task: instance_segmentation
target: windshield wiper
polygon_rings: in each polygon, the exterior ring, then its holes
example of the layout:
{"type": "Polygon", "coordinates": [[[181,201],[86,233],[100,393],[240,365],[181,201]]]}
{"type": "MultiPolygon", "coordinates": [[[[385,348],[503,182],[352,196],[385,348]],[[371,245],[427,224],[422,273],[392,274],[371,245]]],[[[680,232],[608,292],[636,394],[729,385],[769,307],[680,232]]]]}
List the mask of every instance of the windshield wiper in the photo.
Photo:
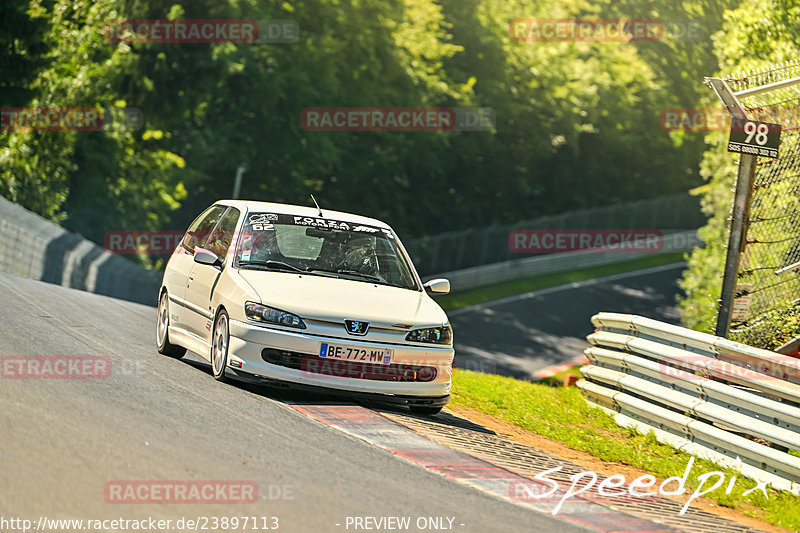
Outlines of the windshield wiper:
{"type": "Polygon", "coordinates": [[[398,286],[390,283],[386,280],[379,276],[364,273],[353,270],[343,269],[332,270],[316,268],[310,268],[302,269],[293,265],[284,262],[271,260],[264,261],[262,260],[249,260],[247,261],[239,260],[239,266],[261,266],[273,270],[279,270],[304,273],[313,273],[317,272],[321,273],[340,274],[357,277],[370,281],[376,282],[393,286],[398,286]]]}
{"type": "Polygon", "coordinates": [[[356,276],[375,281],[384,282],[387,282],[379,276],[372,275],[363,273],[357,271],[344,269],[339,269],[336,273],[356,276]]]}
{"type": "Polygon", "coordinates": [[[342,274],[360,277],[368,280],[382,283],[386,283],[386,280],[378,276],[367,274],[352,270],[344,269],[331,270],[325,269],[313,268],[309,268],[308,271],[315,272],[323,272],[337,274],[342,274]]]}
{"type": "Polygon", "coordinates": [[[268,261],[258,260],[253,260],[243,261],[239,260],[239,266],[246,266],[251,265],[258,266],[262,266],[272,270],[282,270],[294,272],[305,272],[305,271],[297,267],[287,263],[279,261],[267,260],[268,261]]]}

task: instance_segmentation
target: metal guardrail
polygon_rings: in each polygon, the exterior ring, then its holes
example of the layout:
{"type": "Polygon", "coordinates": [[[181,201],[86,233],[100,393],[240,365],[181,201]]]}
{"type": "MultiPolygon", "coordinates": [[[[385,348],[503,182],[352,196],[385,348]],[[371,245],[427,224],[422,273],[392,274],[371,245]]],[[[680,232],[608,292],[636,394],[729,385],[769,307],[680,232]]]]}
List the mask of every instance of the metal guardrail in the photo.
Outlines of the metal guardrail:
{"type": "Polygon", "coordinates": [[[0,249],[0,272],[43,281],[81,290],[151,305],[155,305],[162,274],[145,268],[117,255],[112,254],[77,234],[72,233],[0,196],[0,239],[4,245],[0,249]]]}
{"type": "MultiPolygon", "coordinates": [[[[534,256],[424,276],[425,281],[436,278],[445,278],[450,280],[453,293],[523,278],[594,267],[629,261],[642,258],[646,254],[638,253],[604,252],[589,250],[577,251],[534,256]]],[[[663,238],[663,249],[658,253],[685,252],[702,245],[696,230],[665,234],[663,238]]]]}
{"type": "Polygon", "coordinates": [[[722,338],[638,316],[613,313],[599,313],[591,319],[597,330],[587,338],[591,345],[585,352],[591,363],[580,370],[584,378],[577,383],[587,399],[613,414],[618,424],[647,433],[654,432],[659,441],[667,443],[692,454],[735,469],[748,476],[800,496],[800,458],[789,451],[800,452],[800,360],[768,351],[754,348],[722,338]]]}

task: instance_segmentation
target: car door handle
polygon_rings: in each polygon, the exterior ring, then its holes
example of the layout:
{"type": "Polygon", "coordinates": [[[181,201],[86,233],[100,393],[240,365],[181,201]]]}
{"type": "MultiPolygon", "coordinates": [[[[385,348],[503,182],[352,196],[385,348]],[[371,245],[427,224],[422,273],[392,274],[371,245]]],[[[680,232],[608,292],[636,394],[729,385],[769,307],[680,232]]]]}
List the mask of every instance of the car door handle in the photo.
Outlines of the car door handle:
{"type": "Polygon", "coordinates": [[[193,277],[189,277],[188,279],[188,283],[191,283],[192,282],[194,278],[193,277]]]}

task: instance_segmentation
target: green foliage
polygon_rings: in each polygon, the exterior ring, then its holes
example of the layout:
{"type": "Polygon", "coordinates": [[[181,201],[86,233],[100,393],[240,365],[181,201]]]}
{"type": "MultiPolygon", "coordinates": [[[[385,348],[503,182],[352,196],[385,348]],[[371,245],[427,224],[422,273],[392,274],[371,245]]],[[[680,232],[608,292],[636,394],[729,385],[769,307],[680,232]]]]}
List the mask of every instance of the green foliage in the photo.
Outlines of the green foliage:
{"type": "Polygon", "coordinates": [[[145,0],[31,0],[31,10],[46,19],[46,67],[27,85],[34,96],[28,106],[88,107],[125,106],[142,109],[146,126],[141,131],[123,127],[97,132],[11,132],[0,135],[0,193],[99,242],[107,230],[181,228],[206,205],[231,193],[237,166],[247,166],[242,191],[243,198],[306,204],[312,191],[324,206],[384,218],[406,237],[492,223],[505,223],[594,205],[680,193],[700,183],[696,172],[703,147],[702,138],[667,133],[658,122],[663,108],[695,106],[703,90],[699,77],[717,69],[709,35],[721,25],[724,5],[705,1],[630,0],[625,2],[502,0],[200,0],[175,4],[145,0]],[[495,132],[315,132],[302,130],[299,117],[305,107],[491,107],[498,116],[495,132]],[[104,24],[115,19],[293,19],[302,28],[297,42],[284,44],[191,44],[111,43],[103,37],[104,24]],[[509,22],[514,18],[592,17],[650,17],[701,21],[706,35],[697,42],[675,39],[654,43],[524,43],[509,38],[509,22]]]}
{"type": "MultiPolygon", "coordinates": [[[[697,190],[703,194],[703,210],[710,217],[708,224],[700,230],[700,236],[706,245],[704,249],[695,249],[688,259],[689,268],[685,272],[681,285],[687,295],[679,304],[684,325],[690,328],[708,332],[713,332],[725,261],[729,220],[737,171],[738,157],[727,152],[727,133],[715,132],[706,135],[707,148],[701,166],[701,175],[708,183],[697,190]]],[[[771,0],[755,11],[747,5],[726,12],[723,29],[713,36],[714,48],[723,75],[762,67],[796,58],[800,55],[800,25],[792,19],[799,9],[792,0],[771,0]]],[[[763,347],[775,347],[775,343],[789,335],[792,327],[788,327],[772,341],[762,336],[768,331],[775,331],[776,321],[781,322],[780,317],[771,317],[765,323],[772,324],[756,333],[753,329],[753,337],[743,336],[738,339],[763,347]]],[[[782,201],[795,202],[795,198],[787,196],[782,201]]],[[[719,101],[713,101],[712,105],[719,106],[719,101]]]]}
{"type": "MultiPolygon", "coordinates": [[[[87,132],[65,131],[12,131],[3,134],[3,145],[0,149],[0,189],[5,196],[47,217],[64,222],[65,226],[101,243],[104,232],[113,229],[156,229],[167,220],[165,216],[187,194],[175,170],[183,166],[182,158],[165,150],[152,147],[130,128],[116,123],[109,129],[87,132]]],[[[44,39],[47,49],[48,66],[41,71],[31,86],[36,95],[28,104],[35,108],[100,108],[107,106],[126,107],[125,101],[121,99],[121,80],[138,69],[138,57],[125,45],[114,47],[105,41],[103,33],[104,22],[119,17],[111,0],[61,0],[53,2],[32,2],[31,10],[48,15],[49,27],[44,39]]]]}
{"type": "Polygon", "coordinates": [[[32,96],[31,83],[45,62],[43,56],[47,49],[43,39],[49,23],[43,12],[31,9],[25,2],[5,2],[0,5],[0,26],[3,30],[0,34],[0,84],[0,102],[16,102],[24,105],[32,96]]]}
{"type": "Polygon", "coordinates": [[[701,176],[710,182],[696,191],[703,194],[702,209],[709,218],[708,223],[699,230],[698,235],[705,244],[703,248],[695,248],[687,258],[688,267],[680,284],[686,296],[678,303],[684,325],[689,328],[706,332],[713,332],[720,293],[726,253],[729,214],[732,203],[732,192],[736,178],[736,158],[726,151],[727,138],[724,133],[714,132],[707,135],[708,150],[701,165],[701,176]]]}
{"type": "MultiPolygon", "coordinates": [[[[632,44],[610,43],[531,43],[510,41],[508,22],[514,18],[605,17],[616,15],[614,3],[565,2],[545,3],[519,0],[512,2],[467,2],[452,0],[443,2],[446,12],[455,14],[462,20],[453,22],[453,38],[466,49],[450,63],[461,72],[455,79],[477,78],[474,91],[481,104],[497,109],[498,124],[494,142],[486,144],[483,138],[463,136],[453,141],[457,144],[475,142],[476,146],[456,151],[461,193],[480,199],[465,205],[465,221],[476,212],[505,213],[500,221],[513,222],[535,213],[545,214],[635,198],[646,198],[664,194],[666,190],[684,191],[696,182],[696,164],[701,145],[676,147],[672,138],[659,126],[660,110],[681,105],[667,80],[679,73],[655,71],[639,51],[648,49],[632,44]],[[486,176],[491,176],[491,188],[487,189],[486,176]]],[[[700,85],[697,79],[683,85],[700,85]]],[[[660,55],[672,55],[662,49],[660,55]]]]}
{"type": "Polygon", "coordinates": [[[741,330],[732,333],[731,338],[738,342],[765,349],[774,350],[800,336],[800,308],[795,304],[785,301],[775,302],[777,310],[767,314],[741,330]]]}

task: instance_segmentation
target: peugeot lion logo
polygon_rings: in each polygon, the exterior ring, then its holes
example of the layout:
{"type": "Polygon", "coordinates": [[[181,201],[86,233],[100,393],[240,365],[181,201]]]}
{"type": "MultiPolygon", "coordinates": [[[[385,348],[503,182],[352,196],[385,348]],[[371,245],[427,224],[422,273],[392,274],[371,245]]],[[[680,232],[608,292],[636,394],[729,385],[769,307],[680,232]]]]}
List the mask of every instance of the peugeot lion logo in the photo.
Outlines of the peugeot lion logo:
{"type": "Polygon", "coordinates": [[[357,335],[361,336],[366,335],[369,328],[369,322],[346,319],[345,322],[345,327],[348,333],[352,335],[357,335]]]}

